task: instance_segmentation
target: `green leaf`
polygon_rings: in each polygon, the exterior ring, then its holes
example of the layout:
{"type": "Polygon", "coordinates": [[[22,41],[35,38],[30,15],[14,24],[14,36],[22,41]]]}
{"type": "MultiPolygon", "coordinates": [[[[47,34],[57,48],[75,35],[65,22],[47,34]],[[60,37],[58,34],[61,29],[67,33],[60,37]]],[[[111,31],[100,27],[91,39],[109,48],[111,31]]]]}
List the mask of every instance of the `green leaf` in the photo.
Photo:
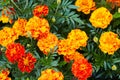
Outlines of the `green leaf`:
{"type": "Polygon", "coordinates": [[[78,7],[74,5],[69,5],[68,8],[73,9],[77,9],[78,7]]]}
{"type": "Polygon", "coordinates": [[[120,18],[120,13],[116,12],[113,16],[113,18],[120,18]]]}

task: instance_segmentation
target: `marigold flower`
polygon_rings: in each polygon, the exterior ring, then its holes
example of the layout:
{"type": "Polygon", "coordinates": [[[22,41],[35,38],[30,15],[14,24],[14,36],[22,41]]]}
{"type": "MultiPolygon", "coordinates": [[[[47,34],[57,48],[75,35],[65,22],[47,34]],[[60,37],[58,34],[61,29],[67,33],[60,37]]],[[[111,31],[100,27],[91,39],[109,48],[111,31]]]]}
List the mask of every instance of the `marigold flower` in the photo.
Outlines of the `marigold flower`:
{"type": "Polygon", "coordinates": [[[39,80],[64,80],[64,76],[63,75],[61,72],[58,72],[54,70],[50,69],[47,69],[43,71],[42,70],[41,75],[38,79],[39,80]]]}
{"type": "Polygon", "coordinates": [[[80,59],[76,61],[74,61],[74,63],[72,65],[72,69],[71,69],[74,76],[81,80],[85,80],[89,77],[91,76],[92,72],[92,65],[86,60],[88,59],[83,58],[81,59],[80,59]]]}
{"type": "Polygon", "coordinates": [[[39,17],[45,16],[48,15],[49,10],[47,5],[38,5],[34,8],[33,13],[33,15],[39,17]]]}
{"type": "Polygon", "coordinates": [[[91,15],[89,20],[95,28],[100,28],[104,29],[107,28],[107,27],[110,23],[112,19],[113,18],[111,12],[110,14],[109,10],[105,9],[107,8],[101,7],[99,8],[94,11],[93,12],[91,15]]]}
{"type": "Polygon", "coordinates": [[[80,47],[85,47],[87,44],[88,37],[86,33],[83,31],[79,29],[76,29],[72,30],[68,35],[67,37],[70,41],[71,39],[72,44],[73,42],[75,47],[77,49],[80,47]]]}
{"type": "Polygon", "coordinates": [[[43,50],[43,53],[47,55],[50,51],[51,50],[55,49],[54,48],[58,43],[58,38],[56,37],[57,36],[51,33],[50,32],[46,38],[39,39],[37,45],[42,52],[43,50]]]}
{"type": "Polygon", "coordinates": [[[59,40],[58,43],[58,50],[57,51],[59,55],[65,55],[63,56],[67,55],[74,54],[74,53],[76,49],[73,42],[70,41],[72,40],[66,39],[62,39],[64,40],[59,40]]]}
{"type": "Polygon", "coordinates": [[[112,4],[112,8],[114,8],[116,6],[120,6],[120,0],[107,0],[105,1],[112,4]]]}
{"type": "Polygon", "coordinates": [[[0,80],[11,80],[10,76],[9,78],[8,76],[10,72],[6,69],[4,71],[3,69],[0,73],[0,80]]]}
{"type": "Polygon", "coordinates": [[[27,25],[27,20],[26,19],[18,18],[17,22],[16,20],[13,26],[13,29],[15,29],[16,33],[21,36],[25,36],[26,32],[25,29],[26,23],[27,25]]]}
{"type": "Polygon", "coordinates": [[[25,50],[24,46],[23,46],[19,43],[10,43],[12,44],[8,44],[6,48],[7,48],[5,54],[9,62],[10,61],[12,63],[18,62],[18,61],[22,56],[23,58],[24,53],[25,55],[25,50]]]}
{"type": "Polygon", "coordinates": [[[18,36],[14,29],[8,27],[4,27],[1,31],[0,29],[0,44],[5,47],[9,44],[11,43],[15,43],[14,42],[17,38],[18,40],[18,36]]]}
{"type": "Polygon", "coordinates": [[[100,43],[99,47],[101,50],[102,51],[105,53],[107,53],[111,55],[115,53],[114,52],[118,50],[120,46],[120,40],[118,39],[118,35],[110,31],[108,32],[106,32],[102,33],[99,41],[100,43]]]}
{"type": "Polygon", "coordinates": [[[19,68],[21,72],[25,72],[29,73],[34,69],[34,65],[36,62],[36,58],[30,53],[26,53],[23,57],[19,59],[18,64],[18,68],[19,68]]]}
{"type": "Polygon", "coordinates": [[[84,56],[78,52],[77,51],[74,53],[69,55],[65,55],[64,58],[64,59],[66,62],[70,62],[70,60],[75,60],[76,61],[80,59],[84,58],[84,56]]]}
{"type": "Polygon", "coordinates": [[[47,37],[48,34],[50,29],[49,24],[47,20],[43,18],[40,18],[35,16],[31,18],[30,18],[26,25],[25,30],[30,32],[32,37],[35,39],[39,39],[47,37]]]}
{"type": "Polygon", "coordinates": [[[76,6],[78,7],[77,11],[81,11],[85,14],[89,14],[91,10],[95,10],[95,2],[92,1],[94,0],[76,0],[75,5],[76,6]]]}
{"type": "Polygon", "coordinates": [[[11,21],[12,19],[10,18],[10,14],[7,13],[8,11],[5,9],[2,10],[2,13],[0,17],[0,21],[2,21],[2,23],[8,23],[8,22],[11,23],[11,21]],[[6,13],[5,13],[6,12],[6,13]]]}

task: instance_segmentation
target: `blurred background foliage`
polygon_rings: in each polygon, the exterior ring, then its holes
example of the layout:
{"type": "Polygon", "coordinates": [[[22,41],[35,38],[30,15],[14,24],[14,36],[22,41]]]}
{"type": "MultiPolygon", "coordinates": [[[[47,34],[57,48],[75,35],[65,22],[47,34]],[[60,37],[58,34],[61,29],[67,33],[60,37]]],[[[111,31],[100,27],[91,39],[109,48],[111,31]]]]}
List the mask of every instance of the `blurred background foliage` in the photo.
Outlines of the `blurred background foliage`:
{"type": "MultiPolygon", "coordinates": [[[[114,55],[109,55],[102,53],[98,46],[99,44],[99,40],[101,33],[105,32],[106,31],[112,31],[118,34],[120,38],[120,14],[118,11],[118,7],[115,7],[113,10],[110,5],[111,4],[106,3],[106,1],[104,0],[94,0],[96,3],[97,7],[103,6],[108,8],[113,15],[113,19],[109,27],[103,30],[98,28],[97,29],[92,26],[89,21],[89,19],[90,15],[86,15],[81,12],[77,12],[76,10],[77,8],[74,4],[76,0],[0,0],[0,12],[4,9],[11,11],[11,8],[14,8],[14,14],[10,15],[13,20],[13,22],[19,18],[19,17],[22,18],[28,19],[27,20],[33,16],[32,12],[34,7],[37,5],[44,4],[48,6],[49,8],[49,12],[48,16],[45,17],[49,22],[51,30],[51,32],[56,34],[59,39],[66,38],[69,32],[73,29],[78,28],[85,31],[87,34],[89,38],[87,46],[81,50],[77,50],[81,53],[88,59],[91,63],[93,67],[93,73],[91,77],[87,80],[112,80],[114,79],[119,80],[120,78],[120,49],[116,51],[114,55]]],[[[5,67],[10,68],[12,73],[9,75],[14,74],[12,77],[13,80],[34,80],[39,77],[40,73],[43,69],[50,68],[54,68],[54,69],[62,71],[63,75],[64,73],[65,79],[63,80],[77,80],[73,75],[71,72],[71,66],[72,62],[69,63],[69,64],[64,61],[60,60],[63,59],[62,56],[58,56],[57,52],[56,51],[57,48],[55,48],[54,54],[50,54],[54,52],[51,52],[48,56],[40,54],[41,53],[37,46],[36,45],[36,40],[35,40],[31,38],[19,37],[19,39],[15,41],[20,43],[25,46],[26,50],[31,52],[35,54],[36,58],[40,59],[39,60],[35,66],[35,68],[30,74],[26,73],[22,73],[17,69],[18,70],[13,70],[17,68],[11,68],[14,67],[18,66],[16,65],[13,66],[13,65],[9,63],[2,53],[4,53],[5,49],[5,48],[2,47],[0,53],[0,68],[5,67]],[[22,77],[22,79],[18,78],[21,77],[22,77]],[[38,65],[41,64],[43,65],[38,65]]],[[[0,28],[1,28],[8,25],[11,26],[14,25],[9,23],[4,23],[0,22],[0,28]]]]}

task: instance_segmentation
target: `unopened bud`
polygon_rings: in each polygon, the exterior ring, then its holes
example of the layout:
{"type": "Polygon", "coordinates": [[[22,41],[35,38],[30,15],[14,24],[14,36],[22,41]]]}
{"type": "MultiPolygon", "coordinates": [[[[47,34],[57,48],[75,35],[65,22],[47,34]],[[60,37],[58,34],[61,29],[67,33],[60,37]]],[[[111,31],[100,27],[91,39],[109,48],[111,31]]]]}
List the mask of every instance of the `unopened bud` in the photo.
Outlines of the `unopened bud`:
{"type": "Polygon", "coordinates": [[[61,4],[61,0],[57,0],[57,4],[61,4]]]}
{"type": "Polygon", "coordinates": [[[27,47],[31,47],[31,45],[29,44],[27,44],[27,47]]]}
{"type": "Polygon", "coordinates": [[[115,65],[113,65],[112,68],[112,70],[117,70],[117,66],[115,65]]]}
{"type": "Polygon", "coordinates": [[[54,16],[52,18],[52,22],[55,22],[56,20],[54,16]]]}
{"type": "Polygon", "coordinates": [[[98,43],[98,37],[94,36],[93,41],[96,43],[98,43]]]}
{"type": "Polygon", "coordinates": [[[118,8],[118,13],[120,13],[120,8],[118,8]]]}
{"type": "Polygon", "coordinates": [[[25,79],[28,80],[29,80],[29,78],[25,79]]]}

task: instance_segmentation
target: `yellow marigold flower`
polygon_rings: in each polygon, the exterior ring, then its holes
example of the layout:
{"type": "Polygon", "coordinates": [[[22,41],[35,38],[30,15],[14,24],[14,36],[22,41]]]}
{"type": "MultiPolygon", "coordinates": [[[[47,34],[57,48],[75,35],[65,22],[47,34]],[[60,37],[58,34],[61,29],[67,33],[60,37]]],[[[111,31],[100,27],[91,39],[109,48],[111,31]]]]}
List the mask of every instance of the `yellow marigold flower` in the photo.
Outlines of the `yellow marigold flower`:
{"type": "Polygon", "coordinates": [[[114,54],[114,52],[118,50],[120,46],[120,40],[118,39],[118,35],[110,31],[111,32],[106,32],[102,33],[102,34],[99,41],[100,43],[99,47],[101,50],[102,51],[105,53],[108,53],[110,55],[114,54]]]}
{"type": "Polygon", "coordinates": [[[9,22],[9,18],[5,15],[3,15],[0,17],[0,21],[2,21],[2,23],[8,23],[9,22]]]}
{"type": "Polygon", "coordinates": [[[57,51],[59,55],[64,55],[64,56],[72,54],[74,54],[74,53],[76,49],[73,42],[70,41],[72,40],[66,39],[62,39],[64,40],[59,40],[58,43],[58,50],[57,51]]]}
{"type": "Polygon", "coordinates": [[[110,11],[105,8],[106,7],[101,7],[97,9],[91,14],[91,15],[89,20],[95,28],[100,28],[104,29],[107,28],[107,27],[110,23],[112,19],[113,18],[111,13],[109,12],[110,11]]]}
{"type": "Polygon", "coordinates": [[[71,41],[74,45],[77,50],[79,47],[85,47],[87,44],[88,37],[86,33],[83,31],[79,29],[76,29],[72,30],[68,35],[67,37],[70,41],[71,39],[71,41]]]}
{"type": "Polygon", "coordinates": [[[25,29],[26,23],[27,25],[27,20],[26,19],[18,18],[17,22],[16,20],[15,22],[13,26],[13,27],[18,35],[23,36],[25,36],[26,32],[25,29]]]}
{"type": "Polygon", "coordinates": [[[35,17],[30,18],[26,25],[25,30],[31,32],[31,36],[36,39],[40,39],[44,37],[47,37],[48,34],[50,29],[48,21],[46,19],[37,17],[38,16],[33,16],[35,17]]]}
{"type": "Polygon", "coordinates": [[[5,10],[4,11],[3,9],[2,14],[0,17],[0,21],[2,21],[2,23],[9,23],[7,22],[11,23],[11,21],[10,16],[6,15],[5,10]]]}
{"type": "Polygon", "coordinates": [[[6,69],[4,71],[3,69],[0,73],[0,80],[11,80],[10,76],[9,78],[8,76],[10,72],[6,69]]]}
{"type": "Polygon", "coordinates": [[[76,6],[78,7],[77,11],[81,11],[85,14],[89,14],[90,12],[90,10],[95,10],[95,2],[92,1],[94,0],[76,0],[75,5],[76,6]]]}
{"type": "Polygon", "coordinates": [[[78,52],[77,51],[74,53],[69,55],[65,55],[64,58],[64,59],[66,62],[70,62],[70,60],[75,60],[76,61],[80,59],[84,58],[84,56],[78,52]]]}
{"type": "Polygon", "coordinates": [[[55,49],[54,48],[58,43],[58,38],[56,37],[57,36],[51,33],[50,32],[46,38],[39,39],[37,45],[42,52],[43,50],[43,53],[47,55],[50,51],[51,50],[55,49]]]}
{"type": "Polygon", "coordinates": [[[0,44],[5,47],[10,43],[13,43],[17,38],[18,40],[18,35],[17,34],[13,28],[5,27],[1,30],[0,31],[0,44]]]}
{"type": "Polygon", "coordinates": [[[41,75],[38,79],[39,80],[64,80],[64,76],[63,75],[61,72],[58,72],[54,70],[50,69],[47,69],[43,71],[42,70],[41,75]]]}

